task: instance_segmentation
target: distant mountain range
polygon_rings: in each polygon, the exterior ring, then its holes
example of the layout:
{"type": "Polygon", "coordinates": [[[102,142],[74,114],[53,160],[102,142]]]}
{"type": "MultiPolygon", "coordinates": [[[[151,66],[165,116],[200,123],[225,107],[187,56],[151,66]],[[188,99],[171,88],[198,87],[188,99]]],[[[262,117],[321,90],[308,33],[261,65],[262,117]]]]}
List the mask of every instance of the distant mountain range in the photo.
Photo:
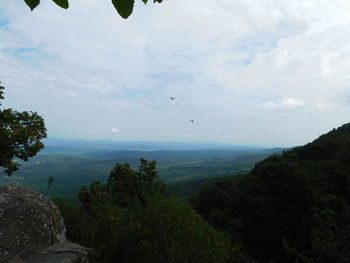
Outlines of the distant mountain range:
{"type": "Polygon", "coordinates": [[[74,152],[77,153],[97,151],[125,150],[144,151],[167,150],[206,150],[210,149],[223,150],[244,150],[251,151],[262,150],[266,148],[258,146],[248,146],[219,143],[197,142],[174,142],[142,141],[119,141],[97,140],[95,141],[74,139],[54,138],[48,138],[43,141],[46,147],[40,153],[56,153],[60,152],[65,153],[70,153],[74,152]]]}
{"type": "Polygon", "coordinates": [[[45,193],[47,186],[47,180],[51,175],[56,179],[51,191],[53,195],[75,195],[82,185],[89,184],[95,181],[105,181],[109,173],[116,163],[128,163],[135,168],[139,165],[140,158],[157,161],[157,166],[160,178],[169,184],[178,184],[187,181],[199,180],[207,178],[215,178],[250,171],[256,162],[261,160],[274,153],[281,153],[283,148],[265,149],[259,147],[237,146],[219,144],[176,142],[125,142],[103,141],[92,141],[52,138],[44,140],[45,148],[28,162],[20,162],[21,167],[11,178],[0,177],[0,186],[13,182],[26,186],[40,192],[45,193]]]}

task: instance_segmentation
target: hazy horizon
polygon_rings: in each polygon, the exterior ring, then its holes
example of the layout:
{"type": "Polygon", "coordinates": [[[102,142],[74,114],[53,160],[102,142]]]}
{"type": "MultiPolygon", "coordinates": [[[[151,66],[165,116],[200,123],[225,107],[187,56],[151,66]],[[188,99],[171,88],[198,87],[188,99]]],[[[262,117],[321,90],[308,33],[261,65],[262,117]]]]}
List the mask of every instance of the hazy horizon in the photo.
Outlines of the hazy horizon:
{"type": "Polygon", "coordinates": [[[284,146],[274,145],[263,145],[239,144],[220,142],[216,142],[184,141],[148,141],[126,140],[113,140],[101,139],[101,140],[69,138],[56,138],[50,137],[43,140],[45,147],[42,151],[42,153],[53,152],[59,151],[59,149],[68,149],[70,153],[74,148],[78,151],[84,149],[90,150],[95,148],[95,149],[112,151],[125,150],[138,151],[171,150],[222,150],[226,151],[248,150],[258,150],[281,149],[289,149],[299,145],[284,146]]]}

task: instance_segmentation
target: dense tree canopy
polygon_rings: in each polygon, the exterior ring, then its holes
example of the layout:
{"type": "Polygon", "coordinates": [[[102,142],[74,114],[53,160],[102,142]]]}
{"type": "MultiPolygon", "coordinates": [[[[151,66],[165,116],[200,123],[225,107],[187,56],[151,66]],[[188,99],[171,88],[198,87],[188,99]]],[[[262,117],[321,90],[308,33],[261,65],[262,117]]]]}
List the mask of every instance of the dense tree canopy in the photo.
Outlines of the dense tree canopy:
{"type": "Polygon", "coordinates": [[[237,245],[232,247],[227,235],[216,230],[198,215],[188,203],[180,199],[168,195],[164,184],[158,180],[155,162],[148,162],[142,159],[138,171],[133,170],[128,164],[118,164],[113,168],[106,184],[98,182],[94,183],[88,187],[83,187],[78,196],[82,207],[74,207],[60,200],[56,200],[63,214],[68,231],[68,238],[96,250],[92,262],[99,262],[172,263],[210,263],[214,262],[221,263],[245,263],[249,262],[237,245]]]}
{"type": "MultiPolygon", "coordinates": [[[[35,112],[26,112],[28,111],[20,112],[16,111],[10,108],[6,109],[0,109],[0,166],[5,168],[5,173],[10,175],[17,170],[19,165],[16,161],[16,159],[20,159],[26,161],[31,157],[36,155],[44,146],[40,139],[46,138],[46,130],[43,118],[35,112]]],[[[0,101],[4,98],[3,93],[4,87],[0,85],[0,101]]]]}
{"type": "MultiPolygon", "coordinates": [[[[134,6],[135,0],[112,0],[112,3],[119,14],[122,17],[126,19],[127,18],[132,14],[134,6]]],[[[30,7],[31,10],[33,10],[40,4],[40,0],[24,0],[26,4],[30,7]]],[[[69,1],[67,0],[51,0],[54,2],[60,7],[65,9],[69,8],[69,1]]],[[[156,2],[160,3],[164,0],[153,0],[155,4],[156,2]]],[[[142,0],[143,4],[147,4],[148,0],[142,0]]]]}
{"type": "Polygon", "coordinates": [[[195,208],[212,224],[222,230],[229,231],[233,240],[242,242],[249,253],[262,263],[276,262],[292,263],[296,262],[305,263],[350,263],[350,257],[350,183],[350,123],[322,136],[311,143],[269,158],[257,164],[250,174],[223,179],[205,187],[194,201],[195,208]]]}

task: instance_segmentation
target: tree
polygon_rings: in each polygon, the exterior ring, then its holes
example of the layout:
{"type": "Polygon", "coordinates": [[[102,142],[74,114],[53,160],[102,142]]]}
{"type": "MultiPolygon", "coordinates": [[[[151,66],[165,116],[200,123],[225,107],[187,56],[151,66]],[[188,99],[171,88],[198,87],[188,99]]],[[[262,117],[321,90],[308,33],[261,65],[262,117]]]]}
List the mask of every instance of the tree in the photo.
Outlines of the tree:
{"type": "Polygon", "coordinates": [[[129,208],[131,207],[146,206],[149,201],[156,198],[166,196],[166,187],[164,183],[158,179],[156,167],[156,161],[149,162],[145,159],[141,159],[138,171],[133,170],[128,163],[117,163],[110,173],[107,184],[103,184],[100,182],[95,182],[91,184],[89,188],[84,185],[78,195],[80,201],[85,210],[89,211],[93,211],[95,205],[99,206],[100,203],[112,203],[120,207],[129,208]]]}
{"type": "Polygon", "coordinates": [[[320,137],[312,143],[287,151],[280,155],[274,155],[256,164],[254,168],[249,174],[221,179],[203,188],[193,202],[198,212],[213,225],[221,230],[230,232],[232,242],[241,242],[250,255],[263,263],[271,262],[298,263],[330,263],[334,262],[343,263],[350,263],[350,186],[350,123],[320,137]]]}
{"type": "MultiPolygon", "coordinates": [[[[0,109],[0,166],[4,167],[6,175],[10,175],[17,170],[20,165],[14,160],[19,159],[26,161],[31,157],[35,156],[44,146],[41,140],[47,136],[43,118],[35,112],[27,112],[29,111],[19,112],[10,108],[6,109],[0,109]]],[[[4,99],[3,93],[4,87],[0,85],[0,100],[4,99]]]]}
{"type": "Polygon", "coordinates": [[[68,233],[68,238],[81,244],[94,249],[95,254],[91,258],[92,262],[118,262],[153,263],[174,262],[209,263],[213,262],[224,263],[244,263],[248,262],[239,247],[232,248],[229,239],[225,233],[218,232],[196,213],[191,206],[181,199],[171,197],[166,194],[165,185],[157,178],[156,161],[148,162],[142,159],[138,171],[133,170],[128,164],[117,164],[111,172],[107,184],[97,182],[87,187],[83,187],[78,196],[82,207],[74,207],[61,200],[56,201],[63,215],[68,233]]]}
{"type": "Polygon", "coordinates": [[[46,195],[47,196],[52,186],[55,181],[53,176],[50,176],[48,179],[48,183],[46,195]]]}
{"type": "Polygon", "coordinates": [[[140,162],[139,170],[135,171],[131,169],[128,163],[121,164],[117,164],[112,170],[109,177],[108,182],[108,191],[113,195],[115,199],[115,203],[123,207],[139,204],[144,206],[149,198],[155,197],[159,195],[164,195],[165,191],[165,187],[164,183],[158,180],[157,172],[156,167],[156,161],[148,162],[144,159],[141,159],[140,162]]]}
{"type": "MultiPolygon", "coordinates": [[[[135,0],[112,0],[112,3],[117,11],[121,17],[125,19],[129,17],[133,11],[134,4],[135,0]]],[[[40,4],[40,0],[24,0],[27,5],[29,6],[32,11],[40,4]]],[[[69,8],[69,1],[67,0],[53,0],[56,4],[62,8],[67,9],[69,8]]],[[[160,3],[164,0],[153,0],[155,4],[156,2],[160,3]]],[[[142,0],[143,4],[147,4],[148,0],[142,0]]]]}

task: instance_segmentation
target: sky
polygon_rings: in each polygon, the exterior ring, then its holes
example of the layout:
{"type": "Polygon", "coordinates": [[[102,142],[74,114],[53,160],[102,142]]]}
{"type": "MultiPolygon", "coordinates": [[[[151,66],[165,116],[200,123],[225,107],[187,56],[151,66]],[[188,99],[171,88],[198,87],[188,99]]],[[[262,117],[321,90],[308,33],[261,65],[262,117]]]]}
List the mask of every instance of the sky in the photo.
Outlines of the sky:
{"type": "Polygon", "coordinates": [[[117,14],[109,0],[70,0],[69,10],[60,9],[51,1],[43,1],[32,13],[22,0],[0,0],[0,79],[6,88],[2,107],[35,111],[45,118],[49,137],[88,139],[164,141],[222,142],[239,145],[292,146],[305,144],[332,129],[350,121],[350,0],[203,0],[199,1],[177,0],[166,0],[161,4],[150,2],[145,6],[141,0],[137,1],[133,14],[126,21],[117,14]]]}

